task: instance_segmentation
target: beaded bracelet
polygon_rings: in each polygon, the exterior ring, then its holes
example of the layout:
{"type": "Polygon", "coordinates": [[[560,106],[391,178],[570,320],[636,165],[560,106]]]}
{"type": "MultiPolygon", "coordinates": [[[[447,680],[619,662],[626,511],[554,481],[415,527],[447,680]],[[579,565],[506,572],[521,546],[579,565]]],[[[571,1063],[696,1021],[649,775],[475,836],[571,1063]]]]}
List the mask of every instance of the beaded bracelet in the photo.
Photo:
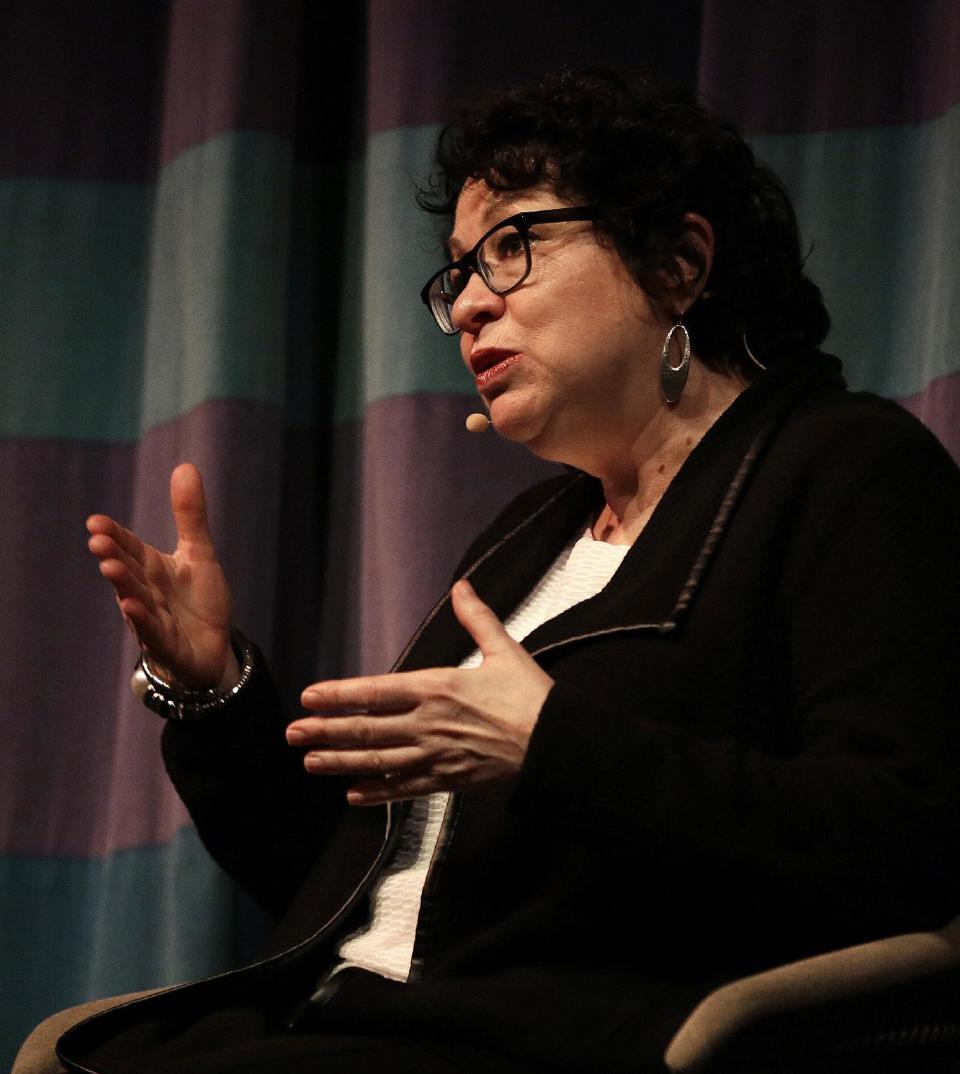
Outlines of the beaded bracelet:
{"type": "Polygon", "coordinates": [[[175,687],[163,680],[150,669],[143,652],[138,660],[130,684],[132,692],[144,705],[163,718],[184,721],[202,719],[224,708],[249,683],[254,667],[254,648],[251,642],[234,628],[231,632],[231,641],[240,669],[240,678],[228,691],[217,688],[193,689],[175,687]]]}

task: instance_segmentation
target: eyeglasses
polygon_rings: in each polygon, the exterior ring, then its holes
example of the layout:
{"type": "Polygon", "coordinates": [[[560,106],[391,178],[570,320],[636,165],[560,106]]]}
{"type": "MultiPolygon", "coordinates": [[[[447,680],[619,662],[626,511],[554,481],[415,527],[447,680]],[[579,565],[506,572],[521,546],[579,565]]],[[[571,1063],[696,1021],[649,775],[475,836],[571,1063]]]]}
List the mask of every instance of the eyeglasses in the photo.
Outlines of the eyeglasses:
{"type": "Polygon", "coordinates": [[[494,294],[504,295],[520,286],[528,276],[532,267],[530,231],[535,225],[557,222],[598,219],[600,214],[590,205],[521,212],[504,219],[484,234],[471,250],[433,275],[421,291],[421,299],[433,315],[440,329],[447,335],[455,335],[459,330],[453,322],[452,308],[455,301],[466,287],[471,273],[476,272],[494,294]]]}

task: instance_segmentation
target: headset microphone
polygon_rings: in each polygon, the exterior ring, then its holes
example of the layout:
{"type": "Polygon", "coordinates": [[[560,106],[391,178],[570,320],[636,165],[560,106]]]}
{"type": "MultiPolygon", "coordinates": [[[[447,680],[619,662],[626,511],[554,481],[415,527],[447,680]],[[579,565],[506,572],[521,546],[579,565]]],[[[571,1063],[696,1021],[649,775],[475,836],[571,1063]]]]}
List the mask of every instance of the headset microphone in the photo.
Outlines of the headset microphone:
{"type": "Polygon", "coordinates": [[[485,414],[479,413],[472,413],[466,419],[465,423],[467,430],[473,433],[480,433],[484,432],[490,427],[491,423],[489,419],[485,414]]]}

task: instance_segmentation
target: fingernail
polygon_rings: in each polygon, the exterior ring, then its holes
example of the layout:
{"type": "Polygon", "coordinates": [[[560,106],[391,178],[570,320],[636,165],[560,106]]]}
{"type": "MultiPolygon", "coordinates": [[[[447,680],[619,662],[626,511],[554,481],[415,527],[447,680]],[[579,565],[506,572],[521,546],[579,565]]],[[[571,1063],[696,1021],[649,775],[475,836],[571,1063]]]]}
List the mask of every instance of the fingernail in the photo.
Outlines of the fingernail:
{"type": "Polygon", "coordinates": [[[289,727],[286,732],[286,739],[288,743],[295,744],[303,742],[307,737],[305,732],[303,729],[296,727],[289,727]]]}

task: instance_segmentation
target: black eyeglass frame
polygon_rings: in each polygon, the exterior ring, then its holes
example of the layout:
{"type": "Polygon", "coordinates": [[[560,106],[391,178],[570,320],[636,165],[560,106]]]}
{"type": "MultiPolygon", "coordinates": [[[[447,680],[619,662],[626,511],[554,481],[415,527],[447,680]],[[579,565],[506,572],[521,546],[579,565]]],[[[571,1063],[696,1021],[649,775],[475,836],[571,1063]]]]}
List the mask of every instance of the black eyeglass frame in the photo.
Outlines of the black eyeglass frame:
{"type": "Polygon", "coordinates": [[[501,220],[482,235],[474,247],[460,258],[447,264],[431,276],[420,292],[421,300],[427,307],[439,328],[447,335],[456,335],[460,330],[452,326],[449,330],[444,326],[431,299],[431,290],[438,279],[454,269],[459,269],[464,275],[464,289],[468,283],[470,273],[476,273],[494,294],[503,295],[508,294],[523,284],[532,270],[532,258],[529,240],[530,227],[543,223],[585,220],[596,220],[602,217],[595,206],[571,206],[552,209],[523,211],[501,220]],[[498,289],[489,281],[478,258],[480,248],[492,234],[508,226],[514,227],[520,235],[523,244],[526,264],[520,278],[506,288],[498,289]]]}

